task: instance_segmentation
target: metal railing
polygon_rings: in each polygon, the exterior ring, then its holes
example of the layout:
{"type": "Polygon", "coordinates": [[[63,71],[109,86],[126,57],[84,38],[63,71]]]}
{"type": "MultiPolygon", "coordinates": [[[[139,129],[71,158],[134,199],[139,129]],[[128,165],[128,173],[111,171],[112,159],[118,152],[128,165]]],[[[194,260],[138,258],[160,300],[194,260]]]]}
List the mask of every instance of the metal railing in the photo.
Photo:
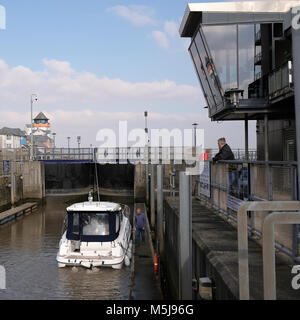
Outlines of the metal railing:
{"type": "MultiPolygon", "coordinates": [[[[179,162],[182,160],[192,160],[199,159],[202,155],[201,149],[178,147],[148,147],[150,148],[142,147],[130,147],[126,148],[55,148],[51,149],[45,148],[37,148],[34,153],[35,160],[46,161],[94,161],[102,163],[131,162],[131,163],[146,162],[148,159],[150,163],[157,164],[161,161],[177,160],[179,162]]],[[[247,158],[245,150],[241,149],[232,149],[236,159],[243,160],[247,158]]],[[[257,156],[257,151],[251,148],[248,152],[248,160],[256,160],[257,156]]],[[[209,158],[214,156],[220,151],[215,149],[207,149],[209,158]]]]}
{"type": "MultiPolygon", "coordinates": [[[[297,200],[297,162],[288,162],[272,161],[268,162],[260,161],[225,161],[214,164],[209,162],[209,168],[196,179],[196,197],[210,207],[223,214],[229,219],[237,223],[237,211],[246,201],[280,201],[285,202],[297,200]]],[[[296,225],[288,232],[277,229],[278,249],[295,259],[299,256],[300,234],[300,227],[296,225]]],[[[264,217],[250,212],[247,219],[248,228],[251,233],[259,237],[262,235],[262,225],[264,217]]]]}
{"type": "Polygon", "coordinates": [[[259,52],[259,53],[255,55],[254,59],[254,63],[256,64],[260,64],[262,60],[262,52],[259,52]]]}
{"type": "Polygon", "coordinates": [[[85,161],[90,162],[94,160],[94,149],[92,148],[50,148],[52,149],[46,148],[35,148],[34,153],[34,159],[38,161],[85,161]]]}
{"type": "MultiPolygon", "coordinates": [[[[236,160],[245,160],[256,161],[257,159],[257,150],[255,149],[249,149],[248,152],[248,157],[245,150],[246,149],[232,149],[232,151],[234,155],[236,160]]],[[[212,149],[208,156],[211,158],[215,156],[215,155],[220,151],[216,149],[212,149]]]]}

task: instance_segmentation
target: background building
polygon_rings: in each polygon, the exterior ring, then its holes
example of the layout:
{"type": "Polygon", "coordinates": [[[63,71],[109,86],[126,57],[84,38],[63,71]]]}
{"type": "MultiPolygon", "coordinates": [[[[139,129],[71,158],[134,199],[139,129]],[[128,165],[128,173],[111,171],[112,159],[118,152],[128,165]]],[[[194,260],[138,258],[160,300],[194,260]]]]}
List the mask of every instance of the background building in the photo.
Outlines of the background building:
{"type": "Polygon", "coordinates": [[[9,128],[5,127],[0,130],[0,148],[14,149],[19,148],[24,145],[26,145],[26,136],[25,132],[18,128],[9,128]]]}
{"type": "Polygon", "coordinates": [[[191,44],[189,49],[207,104],[210,118],[214,121],[245,121],[245,149],[248,150],[248,120],[257,120],[257,148],[259,160],[296,160],[295,113],[292,43],[291,8],[300,5],[300,1],[257,1],[254,6],[252,2],[236,2],[194,3],[188,5],[180,29],[181,37],[191,37],[191,44]]]}
{"type": "MultiPolygon", "coordinates": [[[[51,123],[50,125],[49,120],[42,111],[34,118],[33,129],[33,142],[35,147],[40,149],[44,148],[48,148],[48,149],[52,148],[53,144],[53,141],[50,136],[51,132],[50,127],[51,129],[51,123]]],[[[27,144],[30,145],[31,143],[31,126],[32,125],[28,124],[25,126],[25,130],[27,138],[27,144]]]]}

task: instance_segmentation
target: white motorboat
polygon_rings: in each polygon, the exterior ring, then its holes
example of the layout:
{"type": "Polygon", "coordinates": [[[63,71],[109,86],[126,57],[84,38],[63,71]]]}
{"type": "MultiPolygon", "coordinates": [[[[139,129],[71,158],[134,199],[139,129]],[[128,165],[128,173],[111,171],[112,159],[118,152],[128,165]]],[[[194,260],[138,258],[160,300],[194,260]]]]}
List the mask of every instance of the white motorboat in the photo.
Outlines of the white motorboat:
{"type": "Polygon", "coordinates": [[[94,201],[90,194],[88,202],[77,203],[67,208],[67,214],[65,218],[63,235],[59,245],[59,251],[57,255],[58,266],[61,268],[68,266],[79,266],[87,268],[100,267],[111,267],[115,269],[121,269],[124,263],[129,267],[130,263],[132,246],[131,235],[132,229],[130,221],[130,210],[128,206],[124,206],[117,203],[94,201]]]}

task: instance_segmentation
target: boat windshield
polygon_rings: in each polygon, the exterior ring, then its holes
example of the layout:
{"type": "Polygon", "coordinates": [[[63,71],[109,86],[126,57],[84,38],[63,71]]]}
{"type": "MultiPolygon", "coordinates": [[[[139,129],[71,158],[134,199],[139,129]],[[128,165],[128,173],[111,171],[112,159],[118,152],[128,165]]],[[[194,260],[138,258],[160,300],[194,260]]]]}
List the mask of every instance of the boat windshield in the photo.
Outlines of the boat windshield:
{"type": "Polygon", "coordinates": [[[68,218],[67,239],[72,240],[80,241],[101,242],[105,242],[114,241],[119,235],[123,215],[121,210],[116,212],[68,212],[68,218]]]}
{"type": "Polygon", "coordinates": [[[82,225],[83,229],[82,235],[85,236],[107,236],[110,234],[109,221],[109,214],[104,213],[100,213],[88,214],[84,213],[83,215],[82,213],[82,225]]]}

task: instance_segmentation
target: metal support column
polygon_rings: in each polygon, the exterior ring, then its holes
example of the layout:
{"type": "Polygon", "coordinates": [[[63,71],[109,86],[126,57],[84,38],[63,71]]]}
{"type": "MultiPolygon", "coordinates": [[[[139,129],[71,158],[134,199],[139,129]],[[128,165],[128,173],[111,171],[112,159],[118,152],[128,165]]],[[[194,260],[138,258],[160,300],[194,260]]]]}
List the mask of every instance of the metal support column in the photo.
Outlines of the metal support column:
{"type": "Polygon", "coordinates": [[[245,159],[248,160],[249,160],[249,133],[248,129],[249,131],[248,124],[248,117],[246,114],[245,121],[245,159]]]}
{"type": "MultiPolygon", "coordinates": [[[[295,118],[296,134],[297,158],[298,164],[297,168],[298,186],[298,195],[294,195],[300,200],[300,28],[296,29],[294,25],[292,25],[292,43],[293,65],[294,88],[295,102],[295,118]]],[[[293,225],[293,253],[296,257],[299,253],[298,245],[299,241],[298,235],[299,225],[293,225]]],[[[295,16],[299,13],[300,9],[299,6],[292,9],[292,18],[294,22],[295,16]]],[[[300,25],[300,21],[296,17],[296,22],[298,22],[298,26],[300,25]]]]}
{"type": "Polygon", "coordinates": [[[265,157],[265,161],[269,161],[269,155],[268,144],[269,136],[268,138],[269,133],[268,126],[268,116],[266,113],[264,116],[264,143],[265,157]]]}
{"type": "Polygon", "coordinates": [[[163,227],[163,166],[158,164],[157,169],[157,229],[158,233],[159,245],[160,255],[162,255],[164,248],[163,227]]]}
{"type": "Polygon", "coordinates": [[[149,203],[149,168],[148,151],[148,146],[146,149],[146,157],[145,172],[145,176],[146,192],[146,204],[148,207],[149,203]]]}
{"type": "Polygon", "coordinates": [[[151,218],[151,227],[154,228],[155,226],[155,168],[153,164],[151,164],[151,171],[150,188],[150,200],[151,218]]]}
{"type": "MultiPolygon", "coordinates": [[[[294,25],[292,28],[292,39],[293,67],[294,71],[293,73],[294,77],[294,81],[295,109],[295,116],[296,136],[297,150],[298,172],[298,192],[300,192],[300,167],[299,163],[300,159],[300,28],[296,29],[294,25]]],[[[292,8],[292,16],[294,20],[300,9],[300,7],[292,8]]],[[[298,21],[298,27],[300,22],[298,21]]],[[[300,199],[300,197],[297,198],[300,199]]]]}
{"type": "Polygon", "coordinates": [[[14,207],[15,203],[15,162],[13,161],[10,162],[11,178],[11,206],[14,207]]]}
{"type": "Polygon", "coordinates": [[[264,289],[264,300],[276,300],[276,274],[275,247],[275,235],[274,228],[275,224],[300,224],[300,216],[299,212],[275,212],[265,218],[263,226],[263,267],[264,289]]]}
{"type": "Polygon", "coordinates": [[[180,172],[180,184],[179,188],[180,198],[180,224],[179,228],[180,250],[180,284],[179,299],[184,300],[192,300],[192,209],[191,186],[191,177],[184,172],[180,172]]]}

